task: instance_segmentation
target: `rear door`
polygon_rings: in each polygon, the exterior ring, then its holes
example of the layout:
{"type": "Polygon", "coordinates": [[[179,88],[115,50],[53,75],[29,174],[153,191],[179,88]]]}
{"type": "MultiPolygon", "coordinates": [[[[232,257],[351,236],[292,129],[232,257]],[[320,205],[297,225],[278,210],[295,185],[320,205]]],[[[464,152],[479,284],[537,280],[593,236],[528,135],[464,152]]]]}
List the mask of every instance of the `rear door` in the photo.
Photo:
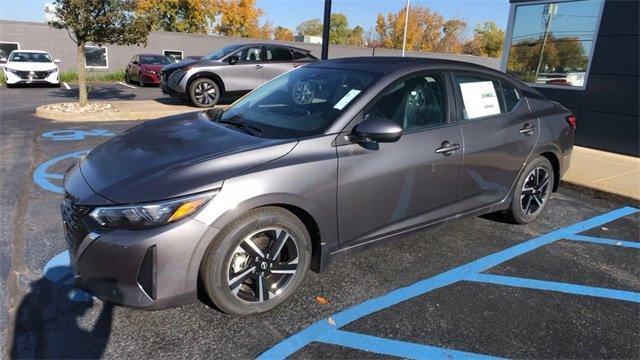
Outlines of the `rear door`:
{"type": "Polygon", "coordinates": [[[539,131],[538,119],[532,116],[527,103],[514,86],[506,81],[483,74],[470,72],[457,72],[452,74],[456,95],[457,115],[464,139],[464,158],[456,211],[462,213],[496,203],[504,199],[510,192],[521,170],[531,154],[537,142],[539,131]]]}
{"type": "Polygon", "coordinates": [[[264,59],[265,57],[264,71],[265,82],[270,80],[285,72],[294,68],[293,57],[293,53],[291,49],[285,47],[268,45],[270,46],[265,46],[264,59]]]}
{"type": "Polygon", "coordinates": [[[243,47],[232,54],[238,57],[238,62],[232,65],[224,66],[224,79],[225,91],[250,91],[261,85],[264,81],[264,63],[262,60],[262,50],[260,45],[243,47]]]}
{"type": "Polygon", "coordinates": [[[366,107],[362,115],[363,119],[373,116],[391,119],[403,127],[404,133],[397,142],[368,145],[358,144],[348,144],[337,147],[338,157],[338,216],[340,241],[342,246],[365,242],[453,215],[462,159],[462,137],[459,125],[448,123],[452,114],[449,107],[452,95],[445,73],[430,72],[411,75],[396,82],[383,91],[379,97],[366,107]],[[455,150],[444,152],[440,149],[448,145],[455,150]]]}

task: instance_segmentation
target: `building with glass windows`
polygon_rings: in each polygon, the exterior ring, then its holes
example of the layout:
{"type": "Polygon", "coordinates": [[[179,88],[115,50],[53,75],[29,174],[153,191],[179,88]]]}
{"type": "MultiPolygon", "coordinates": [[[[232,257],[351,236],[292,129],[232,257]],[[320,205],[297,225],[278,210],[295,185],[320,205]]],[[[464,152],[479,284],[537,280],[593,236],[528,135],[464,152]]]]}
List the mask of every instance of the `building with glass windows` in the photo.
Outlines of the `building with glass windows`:
{"type": "Polygon", "coordinates": [[[567,0],[551,1],[510,0],[511,5],[501,69],[506,72],[516,76],[541,92],[548,98],[561,103],[574,112],[578,119],[578,128],[576,134],[576,144],[588,147],[637,156],[640,152],[639,83],[639,43],[640,13],[639,0],[567,0]]]}

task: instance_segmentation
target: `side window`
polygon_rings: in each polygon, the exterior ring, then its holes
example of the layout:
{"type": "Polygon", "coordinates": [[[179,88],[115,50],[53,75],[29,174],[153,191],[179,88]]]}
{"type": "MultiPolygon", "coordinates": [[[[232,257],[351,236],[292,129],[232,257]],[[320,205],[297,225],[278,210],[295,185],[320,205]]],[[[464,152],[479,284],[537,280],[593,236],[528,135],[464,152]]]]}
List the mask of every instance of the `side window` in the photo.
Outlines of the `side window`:
{"type": "Polygon", "coordinates": [[[312,55],[310,53],[306,53],[298,51],[293,51],[293,60],[296,61],[306,61],[315,60],[316,58],[312,55]]]}
{"type": "Polygon", "coordinates": [[[439,125],[447,122],[446,86],[443,76],[439,74],[430,74],[413,77],[395,84],[385,90],[383,94],[365,113],[365,117],[374,116],[384,117],[398,123],[406,131],[420,129],[439,125]]]}
{"type": "Polygon", "coordinates": [[[504,108],[505,112],[511,112],[519,100],[520,96],[517,90],[512,85],[505,81],[501,81],[502,91],[501,91],[504,103],[504,108]]]}
{"type": "Polygon", "coordinates": [[[459,116],[465,120],[470,120],[499,114],[505,112],[501,91],[501,86],[499,81],[491,78],[478,75],[457,74],[455,77],[456,81],[456,90],[462,100],[462,105],[459,109],[459,116]]]}
{"type": "Polygon", "coordinates": [[[261,54],[261,48],[258,46],[254,47],[249,47],[238,50],[234,55],[238,56],[239,60],[240,63],[247,62],[252,62],[261,61],[260,52],[261,54]]]}
{"type": "Polygon", "coordinates": [[[268,46],[266,49],[266,60],[276,62],[285,62],[292,61],[293,57],[292,55],[292,51],[286,48],[281,47],[268,46]]]}

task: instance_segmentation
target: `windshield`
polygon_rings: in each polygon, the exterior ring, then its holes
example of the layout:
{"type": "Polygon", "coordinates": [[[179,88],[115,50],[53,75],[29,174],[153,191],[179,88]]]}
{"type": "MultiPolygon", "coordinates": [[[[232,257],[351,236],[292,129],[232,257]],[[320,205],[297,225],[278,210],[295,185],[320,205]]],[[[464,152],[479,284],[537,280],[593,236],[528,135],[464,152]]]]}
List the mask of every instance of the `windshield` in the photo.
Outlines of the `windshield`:
{"type": "Polygon", "coordinates": [[[39,62],[43,63],[52,62],[52,61],[49,55],[45,53],[40,53],[18,52],[13,52],[10,56],[9,61],[16,62],[39,62]]]}
{"type": "Polygon", "coordinates": [[[158,55],[154,56],[153,55],[151,56],[140,56],[140,63],[142,64],[155,65],[163,65],[172,64],[171,60],[167,57],[158,55]]]}
{"type": "Polygon", "coordinates": [[[286,73],[276,78],[240,99],[221,115],[220,121],[238,121],[246,123],[260,129],[262,136],[270,138],[296,138],[310,136],[322,133],[350,104],[377,80],[378,75],[361,71],[304,67],[286,73]]]}
{"type": "Polygon", "coordinates": [[[231,45],[222,48],[218,50],[217,51],[205,56],[204,58],[210,60],[218,60],[234,50],[239,48],[243,45],[231,45]]]}

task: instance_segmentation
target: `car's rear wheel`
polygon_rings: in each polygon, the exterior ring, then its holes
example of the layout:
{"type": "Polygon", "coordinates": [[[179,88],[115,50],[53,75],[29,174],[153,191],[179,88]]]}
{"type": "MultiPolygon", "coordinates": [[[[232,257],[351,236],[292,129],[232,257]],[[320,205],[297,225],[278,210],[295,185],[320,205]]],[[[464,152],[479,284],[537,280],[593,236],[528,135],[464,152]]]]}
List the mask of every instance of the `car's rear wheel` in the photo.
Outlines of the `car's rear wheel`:
{"type": "Polygon", "coordinates": [[[240,217],[224,229],[211,244],[205,256],[201,270],[202,285],[212,302],[225,313],[241,316],[249,315],[267,311],[281,303],[291,296],[301,284],[309,268],[311,256],[311,242],[309,233],[303,223],[289,211],[278,207],[266,207],[255,209],[240,217]]]}
{"type": "Polygon", "coordinates": [[[211,79],[205,78],[201,78],[194,81],[191,85],[189,89],[189,93],[191,101],[196,106],[205,108],[212,107],[216,105],[220,97],[220,91],[219,87],[215,81],[211,79]]]}
{"type": "Polygon", "coordinates": [[[553,185],[555,180],[555,176],[552,165],[549,160],[543,157],[538,157],[531,162],[526,166],[519,179],[514,190],[513,198],[510,207],[505,213],[507,219],[512,222],[519,223],[529,223],[537,219],[546,207],[553,189],[553,185]]]}

